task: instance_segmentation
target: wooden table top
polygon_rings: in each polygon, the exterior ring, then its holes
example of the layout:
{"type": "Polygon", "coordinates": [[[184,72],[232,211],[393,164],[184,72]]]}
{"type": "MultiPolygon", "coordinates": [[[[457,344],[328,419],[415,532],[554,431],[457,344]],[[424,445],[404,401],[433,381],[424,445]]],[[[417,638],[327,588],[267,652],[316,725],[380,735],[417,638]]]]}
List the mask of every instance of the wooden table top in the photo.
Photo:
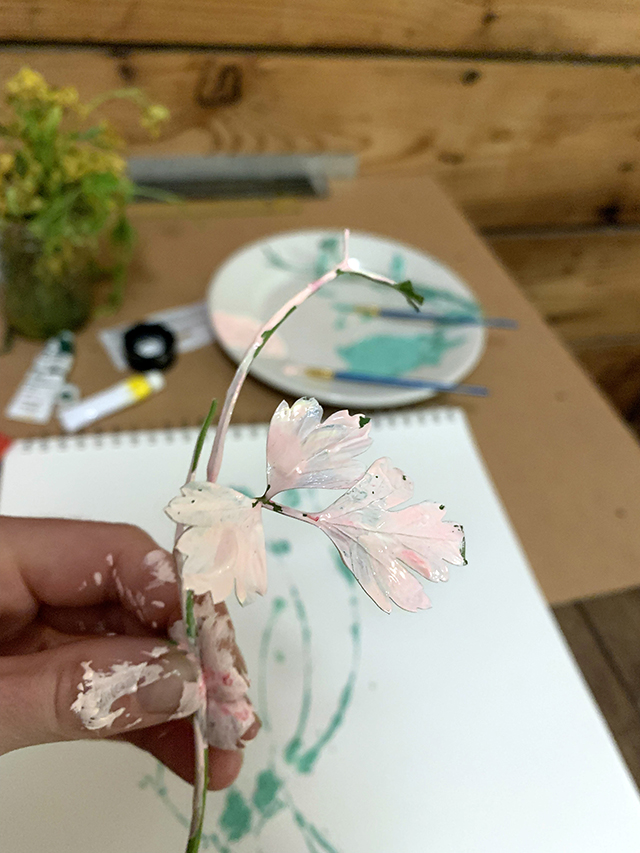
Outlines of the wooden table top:
{"type": "MultiPolygon", "coordinates": [[[[640,451],[634,438],[446,195],[428,178],[369,178],[337,186],[329,199],[254,205],[212,205],[207,212],[164,210],[161,214],[140,210],[133,214],[140,238],[124,306],[117,316],[95,321],[78,337],[77,360],[70,378],[86,396],[121,379],[97,339],[98,328],[141,319],[150,312],[202,299],[214,269],[234,250],[269,233],[300,228],[345,227],[388,236],[426,250],[454,269],[474,289],[488,314],[516,318],[521,325],[517,333],[490,333],[485,356],[468,381],[489,385],[492,395],[485,399],[439,397],[435,404],[455,404],[465,408],[486,463],[548,600],[557,603],[640,584],[640,451]]],[[[199,424],[213,396],[222,397],[233,374],[234,366],[215,345],[182,356],[167,376],[167,389],[143,403],[97,423],[99,431],[199,424]]],[[[4,410],[40,345],[18,340],[9,354],[0,357],[0,410],[4,410]]],[[[283,395],[249,378],[237,406],[235,422],[267,421],[283,395]]],[[[58,433],[56,422],[44,428],[17,423],[0,416],[0,431],[17,438],[58,433]]]]}

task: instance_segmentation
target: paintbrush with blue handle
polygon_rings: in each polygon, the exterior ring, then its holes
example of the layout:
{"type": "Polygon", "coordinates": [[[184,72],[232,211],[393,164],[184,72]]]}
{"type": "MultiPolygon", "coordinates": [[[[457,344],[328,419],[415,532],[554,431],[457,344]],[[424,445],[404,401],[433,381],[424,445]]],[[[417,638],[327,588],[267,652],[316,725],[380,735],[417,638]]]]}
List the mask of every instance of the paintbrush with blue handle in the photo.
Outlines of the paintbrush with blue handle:
{"type": "Polygon", "coordinates": [[[284,372],[288,374],[305,375],[312,379],[349,381],[366,384],[374,384],[395,387],[411,388],[481,397],[488,397],[489,391],[486,386],[426,380],[406,377],[397,377],[344,370],[336,370],[322,367],[296,366],[290,365],[284,372]]]}
{"type": "Polygon", "coordinates": [[[379,317],[393,319],[402,319],[435,323],[443,325],[461,325],[480,326],[488,328],[511,330],[518,328],[518,322],[512,319],[499,317],[486,317],[469,314],[459,314],[444,315],[432,312],[382,308],[374,305],[350,305],[342,304],[338,307],[343,311],[349,311],[371,317],[379,317]]]}

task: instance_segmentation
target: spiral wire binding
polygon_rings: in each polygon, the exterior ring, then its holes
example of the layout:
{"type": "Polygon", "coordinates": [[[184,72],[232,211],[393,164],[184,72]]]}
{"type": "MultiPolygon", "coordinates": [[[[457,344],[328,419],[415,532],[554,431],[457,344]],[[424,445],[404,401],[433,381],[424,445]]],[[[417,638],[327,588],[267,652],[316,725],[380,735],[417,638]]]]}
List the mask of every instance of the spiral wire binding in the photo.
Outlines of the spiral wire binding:
{"type": "MultiPolygon", "coordinates": [[[[143,446],[148,445],[172,445],[179,441],[190,447],[195,443],[200,427],[167,427],[126,431],[87,433],[74,436],[51,436],[39,438],[18,439],[15,443],[15,448],[25,453],[37,451],[56,451],[85,450],[143,446]]],[[[440,407],[414,411],[372,416],[372,424],[374,428],[394,429],[403,426],[452,423],[464,416],[464,411],[456,407],[440,407]]],[[[268,423],[232,425],[229,429],[228,439],[235,442],[266,437],[268,428],[268,423]]],[[[215,433],[213,428],[209,434],[215,433]]]]}

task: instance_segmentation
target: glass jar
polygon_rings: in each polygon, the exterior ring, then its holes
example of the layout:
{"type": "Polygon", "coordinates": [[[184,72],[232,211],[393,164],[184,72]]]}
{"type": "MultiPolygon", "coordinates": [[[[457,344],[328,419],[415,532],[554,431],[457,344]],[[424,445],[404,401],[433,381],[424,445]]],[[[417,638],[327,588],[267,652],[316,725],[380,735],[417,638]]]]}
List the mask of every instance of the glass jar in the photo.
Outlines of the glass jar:
{"type": "Polygon", "coordinates": [[[8,329],[25,337],[44,340],[65,330],[75,331],[87,322],[91,315],[94,299],[95,277],[91,275],[87,248],[74,249],[71,259],[64,264],[61,269],[47,268],[46,262],[40,262],[42,257],[42,242],[31,234],[25,224],[13,223],[3,227],[1,241],[1,262],[2,280],[0,284],[3,311],[8,329]]]}

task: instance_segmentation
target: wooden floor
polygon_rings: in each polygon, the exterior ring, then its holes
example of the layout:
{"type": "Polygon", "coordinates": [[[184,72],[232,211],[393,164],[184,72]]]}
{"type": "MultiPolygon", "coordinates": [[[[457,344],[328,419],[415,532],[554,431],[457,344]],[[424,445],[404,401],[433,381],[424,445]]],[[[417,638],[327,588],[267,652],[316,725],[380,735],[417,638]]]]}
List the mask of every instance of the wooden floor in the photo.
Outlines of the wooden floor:
{"type": "Polygon", "coordinates": [[[554,613],[571,649],[632,773],[636,783],[640,788],[640,587],[625,592],[582,601],[554,608],[554,613]]]}

